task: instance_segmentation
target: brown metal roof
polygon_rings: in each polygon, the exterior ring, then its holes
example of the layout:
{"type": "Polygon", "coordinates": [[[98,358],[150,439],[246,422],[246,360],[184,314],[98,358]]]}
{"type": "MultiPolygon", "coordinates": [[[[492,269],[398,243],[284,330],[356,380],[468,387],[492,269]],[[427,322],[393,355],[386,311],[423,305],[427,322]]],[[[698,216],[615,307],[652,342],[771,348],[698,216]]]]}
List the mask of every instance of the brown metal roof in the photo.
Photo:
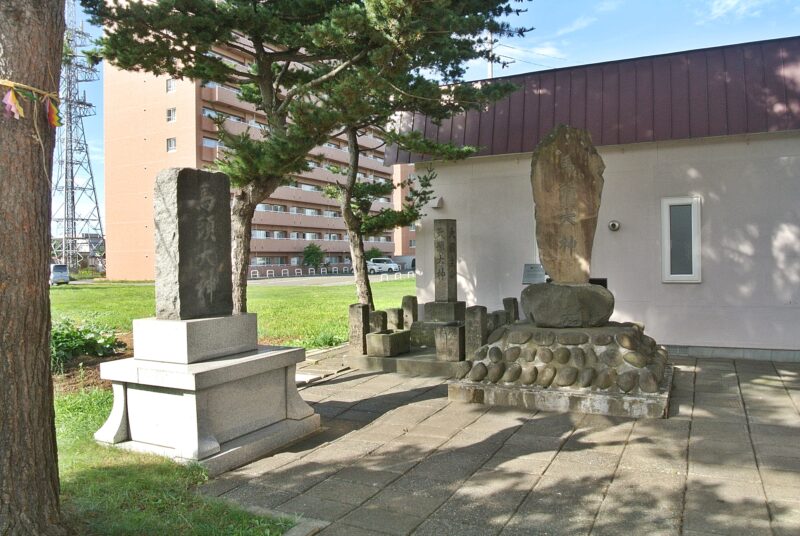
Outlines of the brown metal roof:
{"type": "MultiPolygon", "coordinates": [[[[420,114],[402,117],[401,128],[422,131],[428,138],[481,147],[476,156],[508,154],[531,151],[542,137],[558,123],[589,129],[595,145],[609,145],[800,129],[800,36],[787,38],[733,45],[531,73],[495,79],[513,82],[520,87],[517,91],[483,111],[470,111],[436,125],[420,114]]],[[[416,162],[427,158],[391,147],[386,152],[386,164],[416,162]]]]}

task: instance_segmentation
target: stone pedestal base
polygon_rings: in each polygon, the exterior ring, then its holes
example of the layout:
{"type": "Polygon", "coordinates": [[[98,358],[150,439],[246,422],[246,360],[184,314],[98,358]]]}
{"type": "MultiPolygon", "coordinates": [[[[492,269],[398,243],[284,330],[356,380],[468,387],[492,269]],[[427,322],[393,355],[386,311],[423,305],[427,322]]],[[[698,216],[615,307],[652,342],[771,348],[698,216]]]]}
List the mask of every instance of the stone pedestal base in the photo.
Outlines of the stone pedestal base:
{"type": "Polygon", "coordinates": [[[101,378],[112,381],[114,393],[114,404],[108,420],[95,435],[96,440],[127,448],[169,456],[179,461],[198,462],[206,466],[212,476],[252,461],[318,430],[320,417],[302,399],[295,387],[295,365],[304,359],[304,349],[260,346],[256,350],[194,364],[182,364],[151,361],[134,358],[100,364],[101,378]]]}
{"type": "Polygon", "coordinates": [[[188,364],[228,355],[255,350],[257,346],[257,314],[245,313],[236,315],[186,320],[170,320],[153,318],[137,319],[133,320],[133,334],[135,353],[135,359],[153,361],[188,364]]]}
{"type": "Polygon", "coordinates": [[[435,327],[435,342],[437,358],[446,361],[460,361],[464,360],[465,352],[465,327],[461,324],[454,322],[435,327]]]}

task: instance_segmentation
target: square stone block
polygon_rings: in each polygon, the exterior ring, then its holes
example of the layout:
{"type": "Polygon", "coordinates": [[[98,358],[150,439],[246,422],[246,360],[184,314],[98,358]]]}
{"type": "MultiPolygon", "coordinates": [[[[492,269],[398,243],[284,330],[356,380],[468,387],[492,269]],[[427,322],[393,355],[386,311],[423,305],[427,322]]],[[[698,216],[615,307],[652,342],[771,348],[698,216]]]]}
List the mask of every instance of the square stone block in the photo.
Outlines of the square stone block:
{"type": "Polygon", "coordinates": [[[463,324],[446,324],[435,327],[435,339],[437,359],[448,361],[459,361],[464,360],[465,352],[465,329],[463,324]]]}
{"type": "Polygon", "coordinates": [[[444,302],[435,301],[424,304],[424,317],[425,322],[448,322],[457,321],[464,322],[465,318],[466,303],[462,301],[444,302]]]}
{"type": "Polygon", "coordinates": [[[411,346],[411,334],[410,330],[387,331],[367,334],[367,355],[379,357],[388,357],[408,353],[411,346]]]}
{"type": "Polygon", "coordinates": [[[411,327],[411,346],[417,348],[422,347],[435,348],[435,329],[437,326],[446,324],[448,322],[441,322],[415,321],[411,327]]]}
{"type": "Polygon", "coordinates": [[[387,317],[387,330],[397,330],[408,329],[404,324],[404,314],[402,308],[388,308],[385,310],[387,317]]]}
{"type": "Polygon", "coordinates": [[[189,364],[223,356],[255,350],[258,346],[257,337],[257,315],[252,313],[228,316],[186,320],[171,320],[151,318],[133,320],[133,337],[135,352],[135,359],[163,362],[189,364]]]}

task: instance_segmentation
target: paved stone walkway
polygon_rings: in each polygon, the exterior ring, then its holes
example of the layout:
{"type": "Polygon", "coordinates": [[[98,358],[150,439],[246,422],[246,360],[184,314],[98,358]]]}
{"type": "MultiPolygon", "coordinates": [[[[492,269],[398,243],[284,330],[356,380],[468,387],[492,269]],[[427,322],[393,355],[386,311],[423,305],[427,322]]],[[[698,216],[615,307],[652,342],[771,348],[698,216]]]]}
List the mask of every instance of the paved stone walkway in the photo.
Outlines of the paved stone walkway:
{"type": "Polygon", "coordinates": [[[458,535],[615,534],[737,534],[800,535],[800,364],[711,359],[677,359],[672,414],[668,420],[640,420],[523,411],[447,402],[445,385],[435,379],[356,371],[300,391],[323,417],[324,432],[276,455],[258,461],[210,482],[201,491],[246,505],[323,521],[320,536],[379,534],[458,535]]]}

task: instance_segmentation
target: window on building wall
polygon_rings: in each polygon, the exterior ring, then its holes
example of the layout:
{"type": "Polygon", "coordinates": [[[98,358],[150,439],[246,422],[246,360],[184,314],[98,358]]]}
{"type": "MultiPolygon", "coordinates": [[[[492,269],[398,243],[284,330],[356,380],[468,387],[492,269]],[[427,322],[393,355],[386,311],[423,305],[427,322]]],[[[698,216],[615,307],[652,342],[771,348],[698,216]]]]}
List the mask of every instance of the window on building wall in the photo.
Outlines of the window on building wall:
{"type": "Polygon", "coordinates": [[[166,141],[166,148],[167,152],[175,152],[177,147],[176,138],[172,137],[174,138],[167,138],[166,141]]]}
{"type": "Polygon", "coordinates": [[[300,265],[302,261],[302,257],[293,256],[295,257],[291,257],[290,261],[291,265],[296,266],[300,265]]]}
{"type": "Polygon", "coordinates": [[[202,143],[203,147],[210,148],[215,148],[221,145],[216,139],[205,137],[203,137],[202,143]]]}
{"type": "Polygon", "coordinates": [[[299,185],[301,189],[305,191],[309,191],[313,192],[320,191],[320,189],[318,186],[310,184],[306,184],[300,183],[299,185]]]}
{"type": "Polygon", "coordinates": [[[338,149],[340,148],[338,144],[333,142],[325,142],[323,145],[324,147],[338,149]]]}
{"type": "Polygon", "coordinates": [[[265,257],[255,257],[251,258],[251,265],[258,266],[262,266],[267,264],[267,258],[265,257]]]}
{"type": "Polygon", "coordinates": [[[166,80],[166,91],[167,93],[174,92],[176,88],[176,80],[171,78],[166,80]]]}
{"type": "Polygon", "coordinates": [[[176,120],[176,108],[172,107],[174,108],[168,108],[166,111],[166,121],[169,122],[175,122],[176,120]]]}
{"type": "Polygon", "coordinates": [[[412,223],[409,227],[409,231],[416,231],[416,223],[412,223]]]}
{"type": "Polygon", "coordinates": [[[254,239],[264,239],[269,238],[270,234],[267,230],[253,229],[251,232],[251,237],[254,239]]]}
{"type": "Polygon", "coordinates": [[[315,240],[319,239],[319,233],[311,232],[307,233],[305,233],[305,239],[308,240],[315,240]]]}
{"type": "Polygon", "coordinates": [[[701,282],[701,214],[700,209],[701,201],[699,197],[675,197],[671,198],[663,198],[661,204],[662,228],[662,282],[680,282],[697,283],[701,282]]]}
{"type": "Polygon", "coordinates": [[[409,247],[411,248],[415,248],[416,246],[416,241],[415,239],[411,239],[410,241],[409,239],[409,247]]]}
{"type": "Polygon", "coordinates": [[[280,239],[284,239],[288,236],[287,235],[286,231],[274,231],[273,236],[273,238],[280,239]]]}
{"type": "Polygon", "coordinates": [[[258,204],[255,210],[260,212],[264,212],[269,210],[269,206],[266,204],[258,204]]]}

